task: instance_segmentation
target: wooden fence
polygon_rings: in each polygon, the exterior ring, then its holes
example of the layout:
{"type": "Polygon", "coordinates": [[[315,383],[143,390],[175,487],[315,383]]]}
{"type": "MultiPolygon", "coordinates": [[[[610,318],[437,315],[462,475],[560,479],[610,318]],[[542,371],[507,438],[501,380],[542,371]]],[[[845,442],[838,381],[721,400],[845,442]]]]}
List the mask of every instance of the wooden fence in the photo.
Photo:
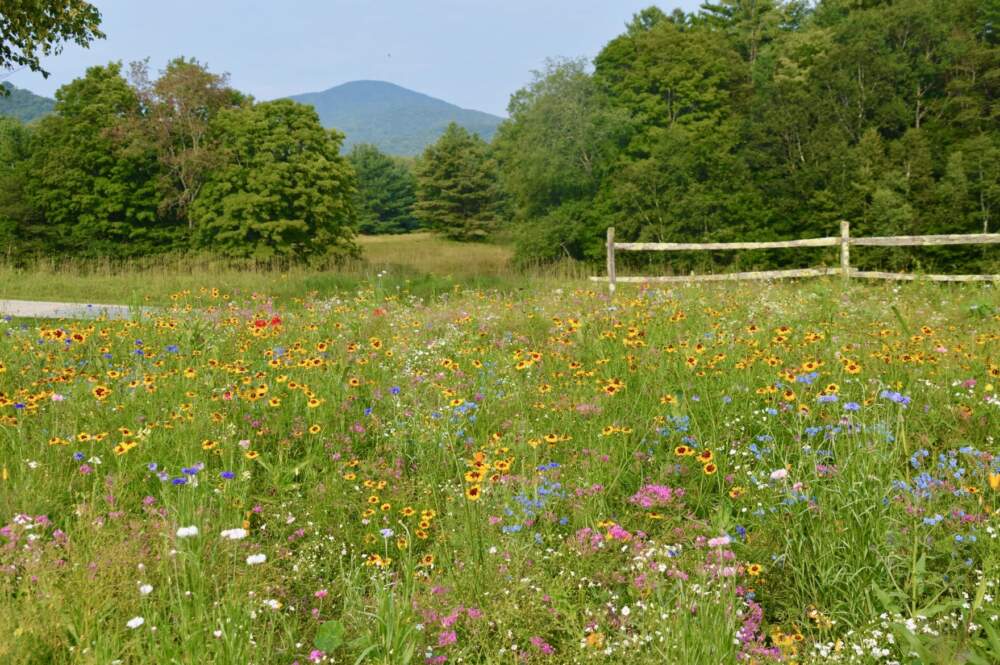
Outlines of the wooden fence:
{"type": "Polygon", "coordinates": [[[592,276],[590,281],[607,281],[610,295],[615,293],[617,283],[681,283],[750,280],[840,275],[846,280],[852,277],[874,279],[905,280],[924,280],[940,282],[1000,282],[1000,275],[920,275],[873,271],[859,271],[850,267],[850,246],[934,246],[968,244],[1000,244],[1000,233],[988,234],[861,237],[851,237],[849,222],[841,221],[841,236],[783,241],[716,243],[616,243],[614,227],[607,230],[607,276],[592,276]],[[615,251],[683,251],[740,250],[816,247],[831,247],[840,246],[840,266],[835,268],[814,268],[728,273],[707,275],[653,276],[616,276],[615,251]]]}

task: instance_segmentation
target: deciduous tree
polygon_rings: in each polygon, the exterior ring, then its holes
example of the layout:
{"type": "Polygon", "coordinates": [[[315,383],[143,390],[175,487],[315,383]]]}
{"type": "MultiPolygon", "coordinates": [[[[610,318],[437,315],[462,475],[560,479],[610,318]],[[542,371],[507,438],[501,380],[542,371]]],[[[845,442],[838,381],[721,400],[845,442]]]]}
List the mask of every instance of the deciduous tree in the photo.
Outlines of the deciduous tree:
{"type": "Polygon", "coordinates": [[[220,111],[211,123],[210,138],[221,150],[222,162],[210,171],[191,208],[191,215],[197,230],[197,246],[226,256],[264,260],[279,258],[319,261],[328,257],[355,253],[352,239],[355,217],[352,205],[354,194],[354,174],[346,159],[339,154],[344,135],[323,128],[314,109],[287,99],[220,111]]]}
{"type": "MultiPolygon", "coordinates": [[[[104,34],[99,30],[101,15],[96,6],[81,0],[4,0],[0,8],[0,70],[24,67],[48,77],[49,73],[41,66],[41,57],[60,54],[65,42],[73,42],[86,48],[92,40],[103,38],[104,34]]],[[[0,90],[0,95],[8,94],[7,90],[0,90]]]]}

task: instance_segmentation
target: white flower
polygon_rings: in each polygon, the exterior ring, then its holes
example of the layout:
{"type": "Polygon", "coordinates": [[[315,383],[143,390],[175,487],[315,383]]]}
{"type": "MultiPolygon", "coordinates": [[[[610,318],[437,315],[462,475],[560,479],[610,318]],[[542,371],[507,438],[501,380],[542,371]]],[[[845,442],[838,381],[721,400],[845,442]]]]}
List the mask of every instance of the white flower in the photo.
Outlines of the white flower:
{"type": "Polygon", "coordinates": [[[629,606],[623,606],[621,610],[621,615],[625,617],[629,616],[631,612],[629,606]]]}
{"type": "Polygon", "coordinates": [[[256,565],[264,563],[267,559],[266,555],[262,553],[254,554],[247,557],[246,562],[249,565],[256,565]]]}
{"type": "Polygon", "coordinates": [[[148,584],[141,584],[139,587],[139,591],[142,596],[145,596],[149,594],[153,591],[153,586],[147,583],[148,584]]]}
{"type": "Polygon", "coordinates": [[[232,540],[241,540],[247,536],[247,531],[242,528],[234,528],[221,531],[221,537],[225,539],[232,540]]]}
{"type": "Polygon", "coordinates": [[[140,627],[145,623],[144,618],[140,616],[136,616],[128,621],[126,625],[131,629],[136,629],[140,627]]]}
{"type": "Polygon", "coordinates": [[[279,600],[271,599],[264,600],[264,604],[273,610],[277,610],[281,609],[282,605],[279,600]]]}
{"type": "Polygon", "coordinates": [[[184,538],[197,536],[199,532],[198,528],[195,526],[179,527],[175,535],[179,538],[184,538]]]}

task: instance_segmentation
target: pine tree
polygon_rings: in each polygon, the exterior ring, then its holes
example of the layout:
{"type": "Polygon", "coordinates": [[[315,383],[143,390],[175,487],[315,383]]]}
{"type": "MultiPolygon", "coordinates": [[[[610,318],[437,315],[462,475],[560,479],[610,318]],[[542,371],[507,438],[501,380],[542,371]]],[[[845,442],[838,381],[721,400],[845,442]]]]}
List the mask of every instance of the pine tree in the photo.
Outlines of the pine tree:
{"type": "Polygon", "coordinates": [[[486,240],[497,227],[498,188],[496,163],[489,154],[488,146],[478,135],[472,134],[455,123],[451,123],[437,142],[426,149],[417,169],[417,200],[413,213],[430,228],[451,239],[463,241],[486,240]]]}
{"type": "Polygon", "coordinates": [[[414,230],[419,224],[413,213],[416,184],[414,175],[405,165],[380,151],[376,146],[369,144],[360,144],[355,146],[348,155],[348,159],[355,171],[357,178],[357,194],[358,230],[364,234],[404,233],[414,230]]]}

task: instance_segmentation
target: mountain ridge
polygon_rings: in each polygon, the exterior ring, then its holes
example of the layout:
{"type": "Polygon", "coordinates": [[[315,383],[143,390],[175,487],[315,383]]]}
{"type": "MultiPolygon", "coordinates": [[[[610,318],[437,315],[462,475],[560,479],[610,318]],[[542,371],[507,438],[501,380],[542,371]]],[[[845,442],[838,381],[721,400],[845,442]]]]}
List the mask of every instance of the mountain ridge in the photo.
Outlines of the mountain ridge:
{"type": "MultiPolygon", "coordinates": [[[[345,152],[358,143],[372,143],[385,153],[400,156],[418,156],[442,134],[450,122],[454,122],[490,141],[503,118],[481,111],[463,108],[427,94],[412,90],[391,82],[363,79],[348,82],[320,91],[293,95],[285,98],[313,106],[317,111],[323,126],[345,132],[345,152]]],[[[0,116],[10,116],[27,123],[52,113],[55,101],[4,81],[2,84],[12,94],[0,97],[0,116]]]]}
{"type": "Polygon", "coordinates": [[[13,117],[23,122],[28,123],[51,113],[55,104],[54,100],[34,93],[26,89],[19,88],[7,82],[2,82],[0,85],[9,91],[9,94],[0,96],[0,116],[13,117]]]}
{"type": "Polygon", "coordinates": [[[390,82],[374,80],[358,80],[347,82],[322,91],[298,94],[287,98],[315,107],[324,126],[338,129],[346,134],[345,150],[358,143],[372,143],[385,153],[403,156],[411,156],[419,154],[439,137],[451,122],[456,122],[489,142],[503,118],[485,112],[463,108],[445,101],[390,82]]]}

